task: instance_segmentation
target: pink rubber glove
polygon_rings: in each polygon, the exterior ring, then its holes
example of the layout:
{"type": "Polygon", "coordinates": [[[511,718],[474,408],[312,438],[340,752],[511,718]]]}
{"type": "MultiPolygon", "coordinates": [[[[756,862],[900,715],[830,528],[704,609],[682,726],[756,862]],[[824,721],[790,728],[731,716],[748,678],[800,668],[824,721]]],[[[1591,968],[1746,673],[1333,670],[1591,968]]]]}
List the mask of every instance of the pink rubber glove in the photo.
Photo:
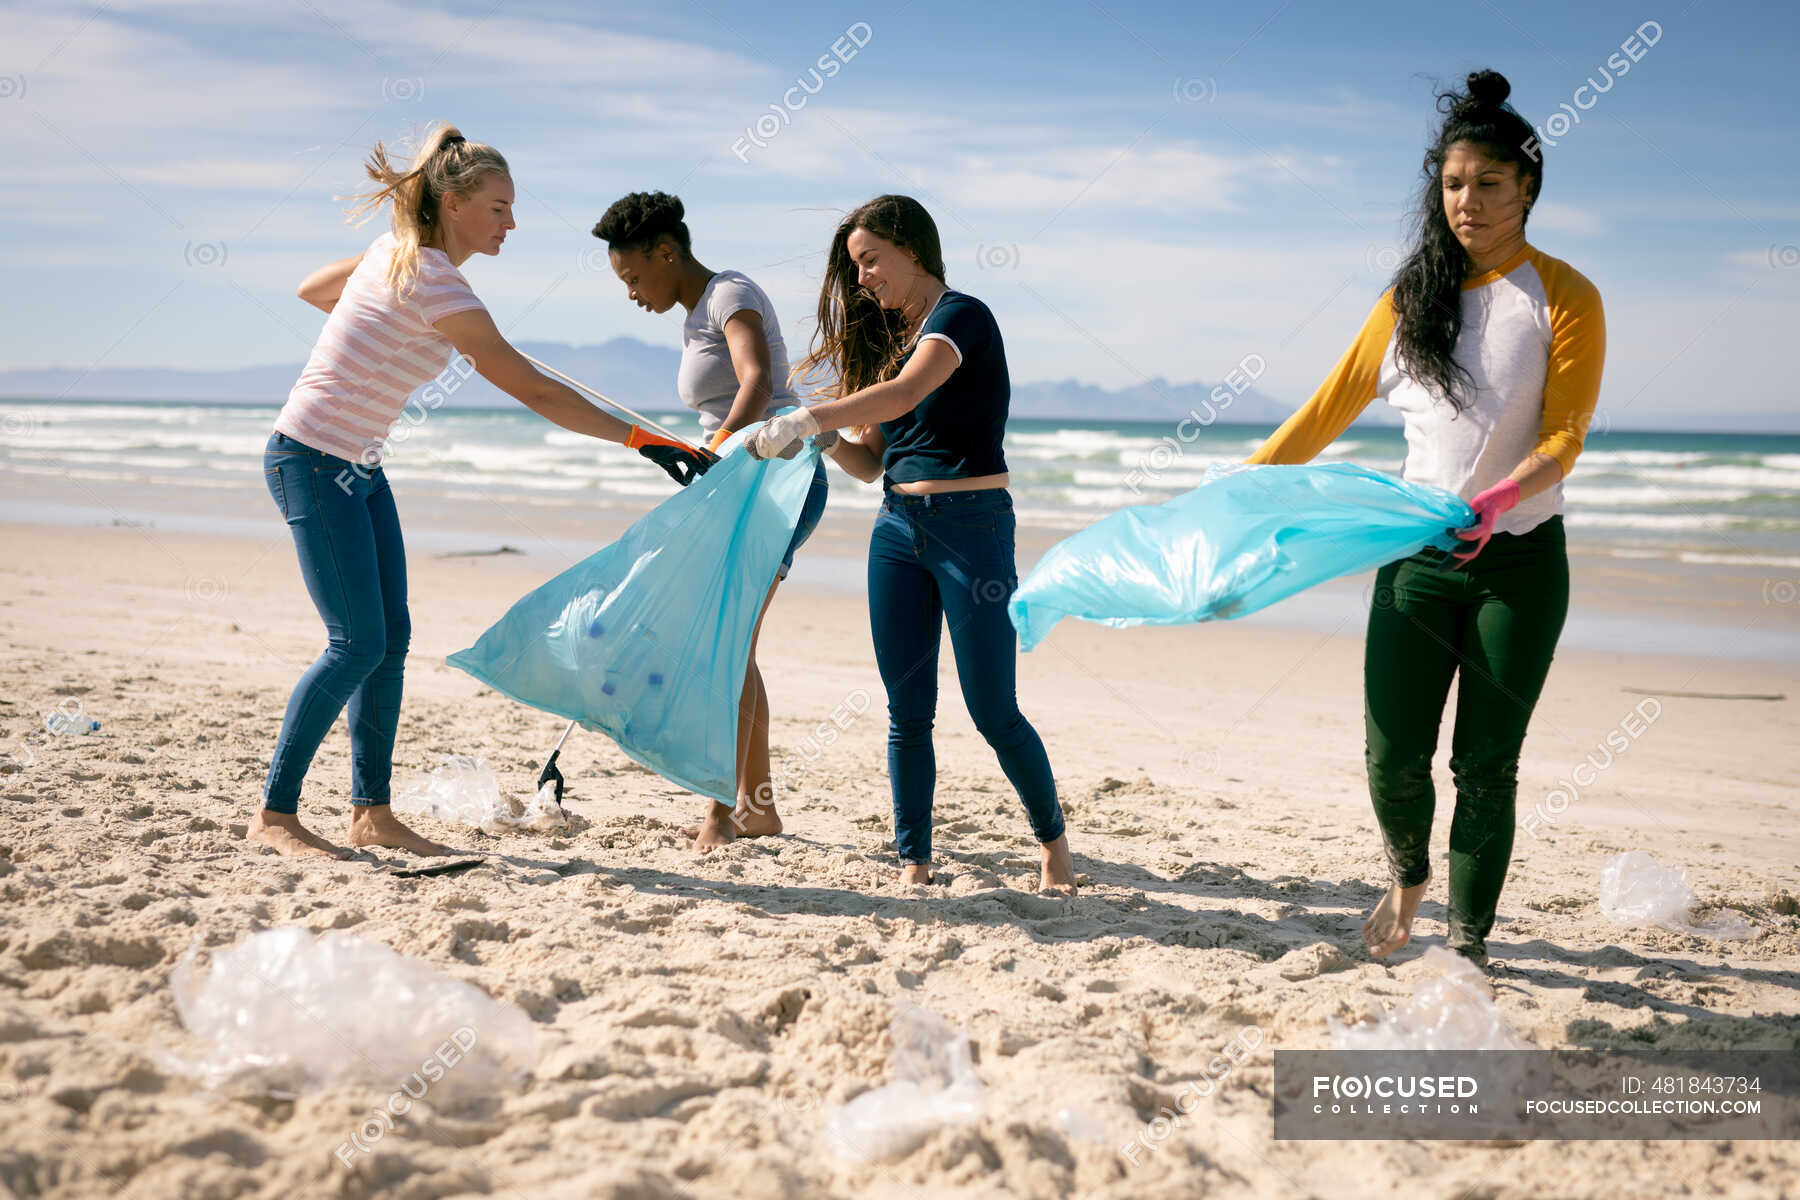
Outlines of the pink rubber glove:
{"type": "Polygon", "coordinates": [[[1478,494],[1469,504],[1479,522],[1472,528],[1457,531],[1457,538],[1477,543],[1471,550],[1453,555],[1459,562],[1466,563],[1478,555],[1491,538],[1497,518],[1517,505],[1520,499],[1520,486],[1517,480],[1508,478],[1478,494]]]}

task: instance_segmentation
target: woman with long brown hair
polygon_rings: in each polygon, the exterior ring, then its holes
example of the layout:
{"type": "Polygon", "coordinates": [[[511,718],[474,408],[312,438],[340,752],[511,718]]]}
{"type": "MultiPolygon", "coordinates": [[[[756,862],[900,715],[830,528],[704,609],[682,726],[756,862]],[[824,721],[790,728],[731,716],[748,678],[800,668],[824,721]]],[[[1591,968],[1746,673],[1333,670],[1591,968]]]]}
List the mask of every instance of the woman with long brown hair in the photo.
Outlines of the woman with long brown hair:
{"type": "Polygon", "coordinates": [[[884,194],[848,214],[834,235],[819,303],[817,342],[799,372],[823,368],[835,377],[835,399],[775,416],[749,439],[750,453],[763,457],[794,454],[806,438],[854,428],[858,439],[838,438],[830,451],[839,466],[863,481],[884,480],[885,495],[869,544],[868,591],[876,659],[890,703],[888,758],[902,883],[931,882],[931,821],[936,769],[932,737],[942,630],[947,618],[965,704],[1022,800],[1041,851],[1040,887],[1072,891],[1075,877],[1053,774],[1041,739],[1019,710],[1016,697],[1016,640],[1005,606],[1017,583],[1014,556],[1015,525],[1002,442],[1011,395],[1001,330],[983,302],[948,287],[937,228],[924,207],[910,197],[884,194]]]}
{"type": "Polygon", "coordinates": [[[493,147],[469,141],[449,124],[429,131],[408,169],[398,169],[378,142],[366,165],[376,189],[364,194],[352,217],[391,208],[393,226],[362,253],[318,269],[300,285],[299,296],[328,314],[323,331],[275,423],[264,457],[265,482],[295,541],[303,580],[328,632],[328,645],[291,694],[264,790],[263,806],[249,824],[248,837],[286,855],[344,856],[345,851],[301,826],[296,811],[304,777],[319,746],[348,705],[352,758],[350,846],[387,846],[434,856],[448,851],[402,825],[389,808],[392,761],[410,632],[404,547],[393,494],[381,465],[383,444],[414,390],[463,362],[543,417],[569,430],[636,448],[684,483],[708,464],[683,446],[617,419],[538,371],[506,341],[458,268],[475,253],[497,255],[513,222],[514,186],[505,159],[493,147]]]}

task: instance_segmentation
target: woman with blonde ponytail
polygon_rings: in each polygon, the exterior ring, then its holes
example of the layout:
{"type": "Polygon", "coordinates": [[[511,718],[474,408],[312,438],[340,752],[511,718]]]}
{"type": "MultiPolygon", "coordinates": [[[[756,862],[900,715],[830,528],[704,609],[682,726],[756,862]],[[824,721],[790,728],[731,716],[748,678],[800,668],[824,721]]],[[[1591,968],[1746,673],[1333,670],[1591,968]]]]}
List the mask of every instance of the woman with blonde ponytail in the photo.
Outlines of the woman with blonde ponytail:
{"type": "Polygon", "coordinates": [[[265,481],[294,538],[303,579],[328,632],[328,646],[301,678],[290,698],[258,811],[247,836],[285,855],[347,856],[347,852],[302,827],[296,813],[304,776],[321,742],[348,706],[352,756],[350,846],[388,846],[430,856],[449,852],[399,823],[389,808],[391,767],[410,629],[403,541],[392,492],[381,465],[383,443],[413,391],[431,380],[479,373],[536,413],[567,429],[637,449],[684,484],[710,463],[686,447],[608,414],[537,370],[506,341],[458,268],[474,254],[497,254],[511,228],[514,187],[506,161],[494,147],[469,141],[452,125],[431,129],[407,170],[395,168],[384,146],[376,144],[365,166],[376,187],[358,197],[352,219],[391,209],[391,227],[361,254],[322,267],[300,284],[298,296],[329,314],[319,339],[277,419],[264,456],[265,481]]]}

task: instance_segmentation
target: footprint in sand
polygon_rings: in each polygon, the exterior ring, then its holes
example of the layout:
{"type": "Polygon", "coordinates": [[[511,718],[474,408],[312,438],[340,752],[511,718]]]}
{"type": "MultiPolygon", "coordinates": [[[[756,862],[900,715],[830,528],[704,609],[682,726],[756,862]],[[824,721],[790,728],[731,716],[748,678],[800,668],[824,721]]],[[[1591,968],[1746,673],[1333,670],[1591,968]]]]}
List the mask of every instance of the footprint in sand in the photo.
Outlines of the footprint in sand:
{"type": "Polygon", "coordinates": [[[1327,942],[1321,942],[1288,952],[1275,962],[1276,973],[1283,979],[1298,981],[1314,978],[1325,973],[1349,968],[1351,964],[1337,947],[1327,942]]]}

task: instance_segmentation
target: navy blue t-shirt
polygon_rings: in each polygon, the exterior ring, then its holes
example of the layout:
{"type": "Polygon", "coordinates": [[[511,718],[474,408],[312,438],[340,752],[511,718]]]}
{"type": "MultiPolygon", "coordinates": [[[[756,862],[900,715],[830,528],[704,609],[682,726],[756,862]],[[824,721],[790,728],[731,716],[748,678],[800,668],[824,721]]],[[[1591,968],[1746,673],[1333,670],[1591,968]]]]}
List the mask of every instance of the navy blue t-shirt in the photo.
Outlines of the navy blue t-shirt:
{"type": "Polygon", "coordinates": [[[945,290],[922,326],[919,341],[944,340],[957,351],[960,362],[947,381],[924,398],[913,410],[880,426],[886,442],[883,465],[886,484],[979,477],[1007,471],[1001,444],[1010,400],[1010,385],[1001,333],[988,307],[975,297],[945,290]]]}

